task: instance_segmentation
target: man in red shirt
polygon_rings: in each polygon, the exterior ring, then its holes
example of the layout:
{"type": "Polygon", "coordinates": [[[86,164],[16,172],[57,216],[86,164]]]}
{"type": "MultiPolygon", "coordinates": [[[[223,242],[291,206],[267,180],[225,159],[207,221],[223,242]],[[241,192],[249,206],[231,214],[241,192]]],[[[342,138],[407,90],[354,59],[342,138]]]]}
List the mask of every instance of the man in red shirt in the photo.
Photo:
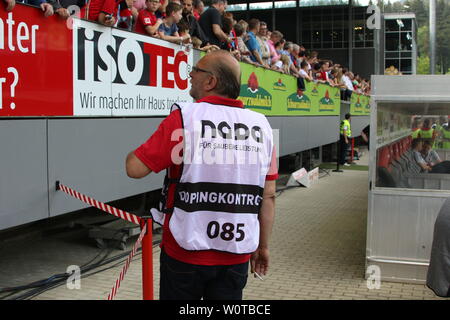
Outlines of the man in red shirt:
{"type": "Polygon", "coordinates": [[[85,6],[81,10],[80,14],[81,18],[90,20],[98,22],[106,26],[114,26],[116,22],[117,17],[118,5],[121,0],[118,1],[114,0],[89,0],[85,6]]]}
{"type": "Polygon", "coordinates": [[[155,13],[159,8],[161,4],[159,0],[146,0],[146,8],[139,11],[138,19],[137,20],[135,30],[137,33],[146,34],[151,36],[155,36],[159,27],[163,22],[163,20],[156,17],[155,13]]]}
{"type": "MultiPolygon", "coordinates": [[[[188,140],[183,141],[189,131],[189,126],[197,122],[188,120],[198,114],[206,114],[204,122],[213,126],[214,119],[224,120],[218,126],[219,134],[235,148],[243,145],[233,145],[234,140],[249,143],[250,138],[240,139],[236,125],[243,125],[234,123],[235,139],[231,138],[231,126],[226,123],[229,114],[240,115],[237,119],[261,119],[262,126],[269,125],[264,116],[243,108],[243,103],[237,99],[240,88],[240,65],[230,53],[221,50],[212,52],[200,59],[190,74],[192,84],[190,94],[198,102],[182,105],[163,120],[155,133],[143,144],[127,156],[126,169],[128,176],[132,178],[142,178],[150,173],[168,169],[168,184],[164,187],[167,196],[161,248],[161,264],[160,299],[242,299],[242,291],[247,282],[248,266],[250,260],[252,273],[266,275],[269,265],[269,251],[268,244],[274,218],[275,194],[275,181],[278,177],[274,147],[271,155],[265,156],[266,169],[258,172],[244,170],[252,167],[224,164],[215,164],[212,171],[209,163],[201,163],[197,168],[182,158],[183,149],[188,140]],[[180,209],[180,190],[187,185],[200,185],[204,194],[209,194],[205,200],[208,204],[194,204],[197,209],[184,214],[180,229],[175,227],[180,209]],[[260,183],[260,203],[255,207],[256,214],[252,214],[247,207],[244,211],[236,199],[242,195],[243,189],[256,187],[249,183],[256,178],[260,183]],[[228,200],[233,204],[219,205],[213,198],[222,192],[213,193],[218,190],[234,190],[226,194],[228,200]],[[223,222],[234,219],[250,219],[254,216],[256,225],[240,223],[236,224],[223,222]],[[239,251],[239,245],[253,240],[255,244],[239,251]],[[204,219],[211,221],[206,231],[199,227],[204,219]],[[206,212],[208,214],[190,223],[186,222],[192,217],[206,212]],[[202,248],[191,248],[193,242],[208,245],[202,248]],[[186,234],[192,238],[186,242],[176,240],[186,234]],[[195,177],[201,177],[196,183],[184,183],[195,177]],[[218,176],[227,181],[211,183],[218,176]],[[176,138],[176,132],[183,129],[183,133],[176,138]],[[225,217],[221,222],[216,216],[225,217]]],[[[267,138],[266,150],[271,148],[271,138],[267,138]]],[[[252,120],[247,120],[247,128],[258,128],[251,124],[252,120]]],[[[225,141],[216,138],[216,134],[211,135],[212,141],[225,141]]],[[[253,195],[246,194],[247,200],[254,199],[253,195]]],[[[193,205],[188,201],[182,205],[193,205]]]]}

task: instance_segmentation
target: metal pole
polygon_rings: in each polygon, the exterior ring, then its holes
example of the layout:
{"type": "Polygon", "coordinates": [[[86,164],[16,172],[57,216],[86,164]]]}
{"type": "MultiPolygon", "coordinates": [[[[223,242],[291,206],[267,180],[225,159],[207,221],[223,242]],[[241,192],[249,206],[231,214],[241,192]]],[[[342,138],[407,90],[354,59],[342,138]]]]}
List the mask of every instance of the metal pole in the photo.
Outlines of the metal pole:
{"type": "Polygon", "coordinates": [[[434,0],[430,0],[430,10],[429,14],[430,18],[429,20],[430,38],[430,74],[435,74],[436,70],[435,71],[436,63],[436,1],[434,0]]]}
{"type": "Polygon", "coordinates": [[[153,248],[152,231],[153,233],[152,219],[148,217],[142,217],[141,222],[141,229],[147,224],[147,229],[146,233],[143,238],[142,243],[142,284],[143,300],[154,300],[153,285],[153,258],[152,254],[153,252],[153,248]]]}
{"type": "Polygon", "coordinates": [[[349,60],[348,65],[349,71],[353,71],[353,31],[354,27],[353,14],[353,9],[352,11],[353,4],[353,0],[349,0],[348,11],[348,17],[349,15],[348,22],[348,43],[349,45],[348,50],[349,60]]]}

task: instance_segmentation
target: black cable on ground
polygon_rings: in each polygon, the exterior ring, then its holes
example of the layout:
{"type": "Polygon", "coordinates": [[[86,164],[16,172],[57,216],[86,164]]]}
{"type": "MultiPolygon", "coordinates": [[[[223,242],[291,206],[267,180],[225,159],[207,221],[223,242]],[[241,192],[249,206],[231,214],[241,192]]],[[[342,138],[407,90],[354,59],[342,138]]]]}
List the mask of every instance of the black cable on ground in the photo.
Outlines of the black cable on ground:
{"type": "MultiPolygon", "coordinates": [[[[0,293],[12,292],[4,296],[0,297],[0,299],[4,299],[8,298],[16,300],[20,300],[34,297],[57,286],[62,285],[71,274],[65,273],[63,274],[57,274],[52,276],[48,278],[33,282],[27,285],[20,286],[11,288],[4,288],[0,289],[0,293]],[[28,289],[33,289],[18,296],[12,297],[19,292],[28,289]]],[[[99,261],[89,266],[88,264],[97,259],[104,250],[103,248],[96,256],[87,263],[84,264],[84,266],[80,267],[81,274],[81,278],[83,278],[83,274],[94,269],[105,265],[127,256],[131,253],[132,250],[122,253],[110,258],[106,259],[106,258],[110,253],[113,249],[108,250],[108,253],[99,261]]],[[[160,243],[160,240],[153,242],[153,248],[160,243]]],[[[105,269],[106,270],[110,269],[118,265],[114,265],[105,269]]],[[[119,262],[119,265],[125,261],[126,260],[119,262]]],[[[137,250],[141,252],[141,247],[137,250]]],[[[89,274],[84,276],[85,277],[93,274],[89,274]]],[[[95,272],[94,274],[99,272],[95,272]]]]}

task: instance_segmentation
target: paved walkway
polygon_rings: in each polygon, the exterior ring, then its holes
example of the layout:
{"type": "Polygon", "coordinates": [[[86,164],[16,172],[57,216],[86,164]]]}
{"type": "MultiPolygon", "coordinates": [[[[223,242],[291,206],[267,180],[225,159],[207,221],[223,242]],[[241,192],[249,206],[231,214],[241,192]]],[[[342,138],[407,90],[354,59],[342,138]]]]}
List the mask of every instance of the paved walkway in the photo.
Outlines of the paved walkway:
{"type": "MultiPolygon", "coordinates": [[[[276,200],[276,219],[271,240],[271,269],[263,281],[250,277],[244,293],[244,299],[423,299],[438,299],[429,289],[422,285],[382,282],[380,289],[367,290],[365,276],[365,253],[367,202],[367,171],[359,171],[345,170],[345,173],[334,173],[321,179],[318,184],[309,189],[297,188],[286,190],[276,200]]],[[[121,268],[120,266],[81,280],[81,290],[68,290],[65,285],[41,294],[34,299],[105,299],[121,268]]],[[[132,264],[119,290],[117,299],[141,299],[141,266],[139,257],[132,264]]],[[[158,298],[159,278],[159,247],[154,249],[155,298],[158,298]]]]}

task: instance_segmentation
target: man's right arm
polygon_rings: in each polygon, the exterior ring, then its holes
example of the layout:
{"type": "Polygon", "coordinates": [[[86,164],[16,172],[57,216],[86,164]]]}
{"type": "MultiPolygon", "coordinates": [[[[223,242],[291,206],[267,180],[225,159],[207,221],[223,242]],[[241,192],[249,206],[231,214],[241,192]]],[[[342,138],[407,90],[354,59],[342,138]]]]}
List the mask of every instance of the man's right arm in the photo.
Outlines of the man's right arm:
{"type": "Polygon", "coordinates": [[[260,230],[259,245],[256,251],[252,254],[251,261],[251,273],[255,272],[261,275],[266,275],[269,267],[269,241],[273,225],[275,212],[275,202],[276,180],[266,180],[264,190],[262,204],[258,217],[260,226],[260,230]]]}
{"type": "Polygon", "coordinates": [[[229,37],[225,34],[220,26],[221,25],[216,24],[212,24],[212,30],[216,37],[220,40],[224,42],[230,42],[229,39],[229,37]]]}

